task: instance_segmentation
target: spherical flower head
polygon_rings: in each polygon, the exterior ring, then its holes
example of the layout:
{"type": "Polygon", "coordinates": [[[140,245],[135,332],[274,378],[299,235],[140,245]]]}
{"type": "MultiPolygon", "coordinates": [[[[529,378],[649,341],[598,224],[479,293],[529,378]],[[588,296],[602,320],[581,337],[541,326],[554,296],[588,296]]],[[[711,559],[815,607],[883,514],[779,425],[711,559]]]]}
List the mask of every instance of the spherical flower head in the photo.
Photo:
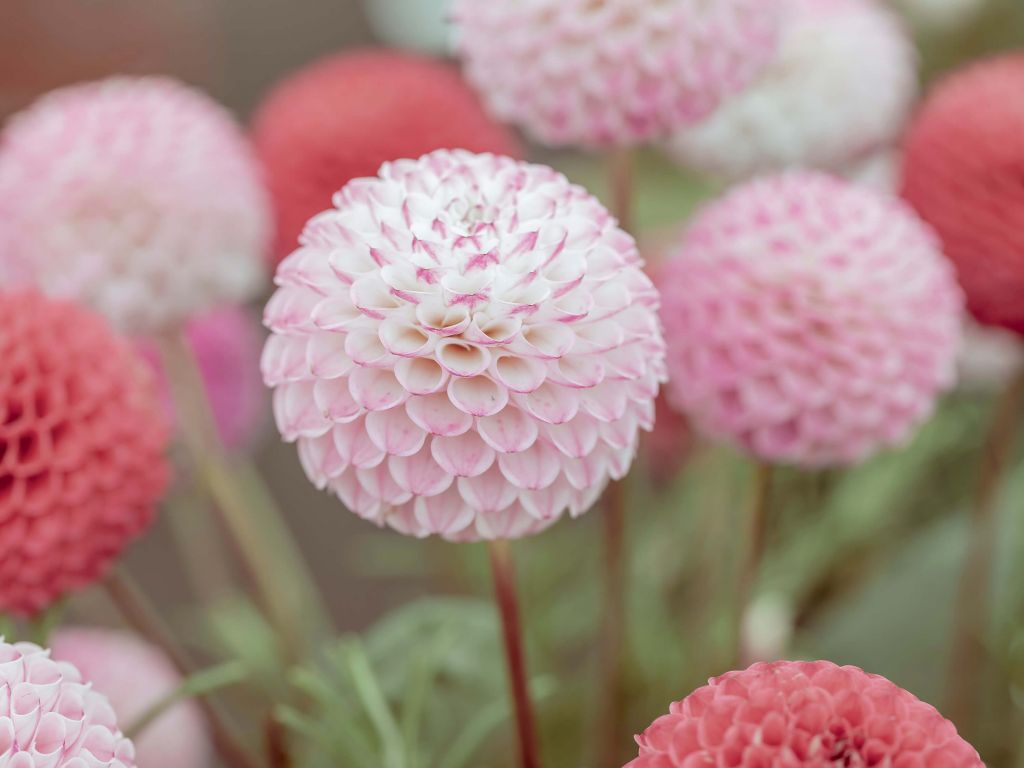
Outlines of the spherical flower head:
{"type": "Polygon", "coordinates": [[[740,179],[788,168],[805,167],[841,171],[862,158],[897,141],[917,95],[916,50],[898,16],[873,0],[793,0],[787,13],[778,54],[758,81],[723,105],[704,122],[675,134],[667,149],[684,165],[728,179],[740,179]]]}
{"type": "Polygon", "coordinates": [[[266,170],[275,210],[277,228],[275,262],[292,252],[308,219],[330,206],[333,193],[350,180],[374,175],[384,162],[405,158],[414,158],[438,149],[459,149],[520,157],[523,151],[514,135],[487,115],[477,95],[453,66],[427,57],[387,50],[368,49],[329,56],[288,77],[272,91],[257,111],[252,130],[254,143],[266,170]]]}
{"type": "Polygon", "coordinates": [[[134,768],[136,764],[133,743],[118,729],[118,718],[106,697],[92,687],[72,664],[52,659],[49,652],[31,643],[10,644],[0,639],[0,765],[16,768],[50,768],[55,765],[70,768],[134,768]]]}
{"type": "MultiPolygon", "coordinates": [[[[70,627],[55,631],[51,644],[52,659],[72,664],[95,689],[107,697],[122,722],[134,723],[155,704],[178,689],[182,682],[181,677],[160,651],[129,633],[96,628],[70,627]]],[[[168,709],[149,725],[134,742],[139,764],[148,768],[208,768],[211,762],[211,748],[202,716],[194,700],[184,700],[168,709]]]]}
{"type": "Polygon", "coordinates": [[[278,290],[266,307],[265,320],[272,332],[263,353],[264,379],[274,390],[274,414],[284,439],[298,442],[300,459],[311,481],[336,493],[349,509],[365,518],[417,536],[436,534],[455,540],[517,538],[549,527],[566,510],[577,516],[590,507],[610,478],[622,478],[634,457],[639,429],[652,427],[653,402],[663,375],[663,343],[657,318],[657,293],[643,272],[634,241],[593,197],[549,168],[495,156],[441,150],[420,158],[385,164],[377,177],[352,181],[335,196],[336,208],[312,219],[302,237],[302,246],[277,269],[278,290]]]}
{"type": "Polygon", "coordinates": [[[954,262],[972,314],[983,324],[1000,326],[1024,335],[1024,255],[1024,183],[1024,72],[1024,54],[1015,54],[980,62],[947,78],[934,89],[910,129],[905,142],[902,188],[903,195],[938,233],[948,257],[954,262]]]}
{"type": "Polygon", "coordinates": [[[763,0],[663,0],[641,3],[631,0],[453,0],[459,50],[469,78],[498,119],[519,125],[542,144],[596,147],[640,144],[667,136],[708,116],[722,101],[748,85],[775,54],[782,4],[763,0]]]}
{"type": "Polygon", "coordinates": [[[871,766],[985,768],[976,751],[958,735],[955,726],[932,707],[885,678],[848,665],[841,667],[827,661],[801,662],[781,661],[755,664],[746,670],[725,673],[670,707],[670,713],[657,719],[637,740],[640,755],[625,768],[689,768],[700,765],[726,765],[740,768],[770,766],[829,768],[833,766],[871,766]]]}
{"type": "Polygon", "coordinates": [[[258,167],[242,132],[225,110],[195,90],[164,78],[115,78],[55,90],[12,119],[0,136],[0,226],[4,239],[0,253],[0,277],[7,283],[33,284],[49,294],[70,298],[100,311],[122,330],[134,333],[165,329],[219,303],[245,300],[258,291],[264,278],[264,254],[269,242],[269,206],[258,167]]]}
{"type": "Polygon", "coordinates": [[[45,298],[35,293],[0,293],[0,463],[0,611],[31,616],[70,591],[88,585],[102,576],[109,562],[151,522],[156,504],[168,481],[169,469],[164,453],[169,434],[148,367],[128,343],[115,336],[101,317],[67,302],[45,298]]]}
{"type": "MultiPolygon", "coordinates": [[[[185,326],[185,336],[198,365],[221,439],[229,450],[239,451],[251,446],[264,426],[268,399],[261,379],[259,362],[263,339],[258,320],[245,307],[225,306],[195,317],[185,326]]],[[[174,419],[173,398],[157,346],[149,337],[138,340],[138,348],[157,373],[167,413],[174,419]]]]}
{"type": "Polygon", "coordinates": [[[902,443],[931,412],[938,394],[952,385],[962,318],[962,298],[950,267],[930,230],[900,200],[813,172],[795,172],[748,183],[699,213],[661,279],[670,377],[667,396],[706,433],[735,442],[761,460],[813,467],[856,463],[882,447],[902,443]]]}

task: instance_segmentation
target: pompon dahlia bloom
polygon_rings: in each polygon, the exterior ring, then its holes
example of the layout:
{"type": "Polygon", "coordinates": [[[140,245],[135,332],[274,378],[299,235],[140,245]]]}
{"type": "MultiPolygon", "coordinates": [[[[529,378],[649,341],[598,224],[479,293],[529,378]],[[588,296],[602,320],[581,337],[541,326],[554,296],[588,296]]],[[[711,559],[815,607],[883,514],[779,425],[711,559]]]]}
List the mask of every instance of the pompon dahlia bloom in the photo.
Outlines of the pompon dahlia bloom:
{"type": "Polygon", "coordinates": [[[116,338],[102,318],[70,303],[49,299],[34,293],[0,293],[0,571],[0,611],[28,615],[41,610],[60,597],[101,577],[109,561],[148,525],[168,479],[169,469],[164,453],[169,434],[149,370],[128,343],[116,338]]]}
{"type": "Polygon", "coordinates": [[[640,4],[634,0],[453,0],[458,48],[469,78],[479,90],[493,114],[504,121],[518,124],[543,144],[592,146],[631,145],[658,139],[706,117],[724,100],[750,83],[775,53],[782,4],[763,0],[657,0],[640,4]]]}
{"type": "Polygon", "coordinates": [[[277,261],[292,252],[307,220],[331,205],[332,195],[349,180],[375,175],[383,162],[419,156],[438,149],[458,149],[520,157],[523,151],[515,135],[487,115],[478,97],[453,66],[427,57],[387,50],[370,49],[327,56],[283,80],[263,102],[253,122],[252,137],[266,171],[274,203],[277,226],[275,256],[277,261]]]}
{"type": "Polygon", "coordinates": [[[886,679],[851,666],[840,667],[828,661],[800,662],[781,661],[755,664],[746,670],[725,673],[670,707],[670,713],[657,719],[637,740],[640,755],[625,768],[687,768],[706,765],[727,765],[739,768],[771,766],[830,768],[834,766],[863,766],[985,768],[976,751],[958,735],[955,726],[933,707],[886,679]]]}
{"type": "Polygon", "coordinates": [[[810,167],[840,171],[871,154],[894,143],[902,131],[917,93],[916,50],[899,17],[874,0],[795,0],[790,4],[781,36],[780,52],[757,82],[724,104],[708,119],[675,135],[668,145],[669,153],[683,164],[725,178],[740,179],[793,167],[810,167]]]}
{"type": "Polygon", "coordinates": [[[438,151],[421,158],[384,164],[378,177],[352,181],[335,196],[336,208],[313,218],[302,236],[303,246],[281,263],[276,280],[280,287],[266,307],[265,320],[272,332],[263,354],[265,383],[274,387],[275,416],[284,439],[297,442],[303,467],[317,487],[330,487],[350,509],[366,519],[418,536],[437,534],[457,540],[521,537],[551,525],[567,509],[575,516],[590,508],[609,479],[624,476],[634,455],[640,428],[651,428],[654,400],[663,371],[663,343],[657,319],[657,293],[643,272],[634,241],[593,197],[549,168],[491,155],[438,151]]]}
{"type": "Polygon", "coordinates": [[[248,299],[264,280],[264,253],[269,243],[269,207],[258,168],[243,133],[225,110],[201,93],[167,78],[111,78],[55,90],[10,120],[0,137],[0,277],[7,284],[32,284],[49,294],[70,298],[99,310],[123,330],[134,333],[164,329],[217,304],[248,299]]]}
{"type": "Polygon", "coordinates": [[[662,314],[668,342],[669,401],[692,417],[697,426],[713,436],[730,439],[763,460],[815,467],[860,461],[880,447],[901,443],[931,411],[938,394],[953,383],[962,316],[962,296],[931,232],[900,200],[816,173],[796,172],[748,183],[699,213],[659,283],[663,298],[662,314]]]}
{"type": "Polygon", "coordinates": [[[106,697],[91,686],[72,664],[52,660],[49,652],[31,643],[10,644],[0,639],[0,765],[11,768],[133,768],[136,764],[133,743],[118,729],[118,718],[106,697]]]}
{"type": "Polygon", "coordinates": [[[932,92],[911,128],[905,142],[902,194],[940,235],[947,255],[954,263],[972,314],[983,324],[1000,326],[1024,335],[1024,174],[1024,54],[1013,54],[974,64],[942,81],[932,92]]]}
{"type": "MultiPolygon", "coordinates": [[[[230,450],[242,450],[252,443],[264,425],[268,398],[260,376],[260,352],[264,340],[257,320],[246,308],[225,306],[195,317],[185,326],[185,335],[198,364],[221,439],[230,450]]],[[[157,347],[151,340],[143,338],[137,342],[140,350],[159,376],[167,412],[174,417],[174,404],[157,347]]]]}
{"type": "MultiPolygon", "coordinates": [[[[98,628],[73,627],[59,629],[52,638],[51,653],[55,660],[72,664],[90,684],[107,697],[123,723],[133,723],[153,705],[178,689],[182,681],[180,676],[161,652],[132,634],[98,628]]],[[[203,718],[194,700],[186,700],[174,705],[152,722],[135,741],[138,763],[146,768],[207,768],[211,763],[211,750],[203,718]]]]}

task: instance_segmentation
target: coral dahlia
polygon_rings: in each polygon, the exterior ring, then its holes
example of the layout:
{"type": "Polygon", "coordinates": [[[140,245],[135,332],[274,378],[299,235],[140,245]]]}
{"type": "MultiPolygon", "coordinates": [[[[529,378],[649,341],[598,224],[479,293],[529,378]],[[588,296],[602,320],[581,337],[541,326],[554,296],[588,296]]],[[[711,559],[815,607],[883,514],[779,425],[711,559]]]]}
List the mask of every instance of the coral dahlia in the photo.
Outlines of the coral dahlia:
{"type": "Polygon", "coordinates": [[[669,400],[708,434],[733,440],[764,461],[816,466],[856,462],[882,447],[902,442],[932,410],[938,394],[953,384],[962,319],[962,295],[931,231],[898,199],[809,171],[749,182],[699,213],[659,282],[668,344],[669,400]]]}
{"type": "Polygon", "coordinates": [[[549,168],[491,155],[441,150],[420,158],[385,164],[377,177],[352,181],[335,196],[336,208],[312,218],[302,237],[303,245],[280,265],[264,318],[272,332],[262,356],[265,382],[273,387],[276,421],[284,439],[297,441],[303,466],[314,484],[333,490],[351,510],[365,518],[419,536],[438,534],[450,539],[518,537],[549,527],[564,511],[581,515],[596,499],[609,479],[623,477],[634,455],[639,429],[652,426],[654,398],[664,369],[656,290],[644,274],[634,241],[593,197],[549,168]]]}
{"type": "Polygon", "coordinates": [[[783,28],[779,53],[759,80],[724,104],[706,120],[677,134],[668,144],[669,152],[683,164],[724,178],[739,179],[796,166],[843,171],[858,161],[894,143],[902,131],[917,93],[916,50],[898,15],[874,0],[793,0],[783,28]]]}
{"type": "Polygon", "coordinates": [[[42,610],[58,598],[101,577],[107,565],[133,537],[147,527],[168,480],[169,470],[164,454],[169,432],[150,372],[128,343],[116,337],[102,318],[70,303],[46,298],[34,293],[0,294],[0,462],[0,611],[26,615],[42,610]]]}
{"type": "Polygon", "coordinates": [[[119,731],[117,716],[105,696],[90,685],[73,665],[51,659],[49,652],[31,643],[10,644],[0,639],[0,765],[11,768],[135,768],[134,744],[119,731]]]}
{"type": "Polygon", "coordinates": [[[296,248],[298,237],[308,219],[331,205],[331,195],[351,179],[374,175],[385,161],[417,157],[438,149],[460,149],[519,157],[523,151],[514,135],[487,115],[476,94],[452,65],[423,56],[387,50],[370,49],[328,56],[298,71],[276,86],[258,109],[252,128],[253,141],[265,167],[274,205],[277,227],[275,260],[279,260],[296,248]]]}
{"type": "Polygon", "coordinates": [[[638,737],[639,756],[625,768],[693,768],[706,765],[746,767],[829,768],[836,766],[868,766],[968,768],[984,768],[976,751],[958,735],[955,726],[935,709],[883,677],[849,666],[841,667],[827,661],[803,662],[757,663],[744,671],[727,672],[675,704],[638,737]]]}
{"type": "Polygon", "coordinates": [[[453,9],[459,48],[468,76],[497,118],[519,125],[540,142],[553,145],[631,145],[665,137],[708,116],[724,100],[750,83],[774,55],[784,4],[759,0],[656,0],[639,4],[634,0],[454,0],[453,9]]]}
{"type": "Polygon", "coordinates": [[[264,252],[269,243],[269,209],[258,166],[241,130],[226,111],[196,90],[166,78],[116,78],[63,88],[46,95],[9,121],[0,139],[0,277],[5,283],[32,284],[49,294],[70,298],[99,310],[123,330],[133,333],[161,330],[179,324],[193,314],[222,303],[249,299],[264,280],[264,252]]]}
{"type": "Polygon", "coordinates": [[[1000,326],[1024,335],[1024,226],[1024,89],[1024,54],[1017,53],[974,64],[944,80],[933,90],[909,131],[905,142],[902,193],[941,237],[945,252],[954,263],[967,297],[968,308],[982,324],[1000,326]]]}

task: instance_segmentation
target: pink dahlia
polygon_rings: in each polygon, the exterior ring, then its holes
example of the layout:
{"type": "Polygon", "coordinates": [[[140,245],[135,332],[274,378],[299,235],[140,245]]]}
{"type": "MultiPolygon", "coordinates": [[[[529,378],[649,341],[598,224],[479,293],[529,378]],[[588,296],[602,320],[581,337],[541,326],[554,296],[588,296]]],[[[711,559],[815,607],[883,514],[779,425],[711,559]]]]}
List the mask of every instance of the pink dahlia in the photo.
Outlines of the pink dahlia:
{"type": "Polygon", "coordinates": [[[985,768],[976,751],[958,735],[953,724],[932,707],[886,679],[851,666],[840,667],[828,661],[804,662],[757,663],[746,670],[725,673],[671,706],[669,714],[659,718],[637,739],[640,755],[625,768],[695,768],[706,765],[746,767],[829,768],[836,766],[889,766],[903,768],[985,768]]]}
{"type": "Polygon", "coordinates": [[[469,77],[498,118],[521,126],[545,144],[598,146],[638,144],[662,137],[705,118],[726,98],[749,84],[774,55],[783,4],[761,0],[663,0],[641,4],[633,0],[487,0],[454,0],[453,12],[458,34],[458,47],[469,77]]]}
{"type": "Polygon", "coordinates": [[[439,533],[449,539],[520,537],[550,526],[566,509],[578,516],[594,502],[609,479],[623,477],[634,455],[639,429],[652,426],[654,400],[663,371],[663,344],[657,318],[657,293],[643,272],[634,241],[593,197],[549,168],[491,155],[439,150],[421,158],[384,164],[378,177],[353,180],[335,195],[336,208],[312,218],[301,239],[303,245],[280,265],[265,319],[272,332],[262,356],[265,382],[274,388],[274,412],[284,439],[298,442],[300,459],[311,481],[336,493],[350,509],[365,518],[417,536],[439,533]]]}
{"type": "Polygon", "coordinates": [[[48,652],[31,643],[10,644],[0,640],[0,765],[11,768],[135,768],[135,754],[132,742],[120,732],[116,714],[105,696],[93,688],[72,664],[53,660],[48,652]]]}
{"type": "Polygon", "coordinates": [[[0,611],[26,615],[38,612],[70,591],[88,585],[102,576],[109,562],[151,522],[156,504],[167,485],[169,470],[164,453],[169,434],[149,370],[128,343],[115,336],[102,318],[75,305],[29,293],[0,294],[0,579],[0,611]]]}
{"type": "Polygon", "coordinates": [[[963,313],[961,292],[933,234],[901,200],[806,171],[756,181],[733,191],[698,215],[660,280],[670,376],[668,399],[710,435],[733,440],[762,460],[816,466],[857,462],[883,446],[898,444],[931,412],[938,394],[952,385],[963,313]]]}
{"type": "MultiPolygon", "coordinates": [[[[242,450],[253,442],[264,424],[268,398],[260,376],[259,360],[263,339],[259,324],[250,311],[240,307],[225,306],[195,317],[185,326],[185,335],[200,370],[221,438],[229,449],[242,450]]],[[[158,375],[168,412],[173,416],[173,401],[157,347],[151,340],[143,338],[138,343],[139,349],[158,375]]]]}
{"type": "Polygon", "coordinates": [[[115,78],[56,90],[10,120],[0,139],[0,279],[7,283],[34,284],[47,293],[73,299],[99,310],[126,332],[158,331],[220,303],[247,299],[261,287],[270,232],[268,203],[256,162],[242,132],[228,113],[206,96],[172,80],[160,78],[115,78]]]}
{"type": "MultiPolygon", "coordinates": [[[[51,645],[52,658],[72,664],[90,684],[107,697],[122,722],[133,723],[153,705],[179,688],[182,682],[180,676],[161,652],[131,634],[96,628],[77,627],[62,629],[55,633],[51,645]]],[[[149,725],[134,742],[139,764],[148,768],[207,768],[211,762],[211,749],[202,716],[195,701],[187,700],[173,706],[149,725]]]]}

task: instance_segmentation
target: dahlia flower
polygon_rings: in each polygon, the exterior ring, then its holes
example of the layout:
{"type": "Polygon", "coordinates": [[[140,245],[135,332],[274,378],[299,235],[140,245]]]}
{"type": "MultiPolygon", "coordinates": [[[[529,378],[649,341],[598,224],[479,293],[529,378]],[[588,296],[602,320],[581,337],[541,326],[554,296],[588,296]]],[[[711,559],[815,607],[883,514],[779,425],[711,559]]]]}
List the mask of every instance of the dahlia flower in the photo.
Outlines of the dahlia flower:
{"type": "Polygon", "coordinates": [[[708,434],[734,441],[762,460],[812,466],[853,463],[884,446],[902,443],[933,408],[937,395],[953,383],[962,316],[962,298],[950,267],[930,230],[899,200],[813,172],[796,172],[749,183],[699,213],[660,282],[668,346],[669,400],[708,434]]]}
{"type": "Polygon", "coordinates": [[[336,208],[313,217],[302,236],[303,245],[278,267],[278,286],[264,317],[272,332],[262,356],[265,382],[273,387],[276,422],[285,440],[296,441],[305,472],[318,487],[330,487],[350,509],[365,518],[417,536],[436,534],[459,540],[521,537],[551,525],[567,509],[576,516],[592,505],[609,479],[624,476],[635,453],[639,428],[651,428],[654,398],[663,374],[663,344],[657,319],[657,294],[644,272],[633,240],[594,198],[549,168],[495,156],[441,150],[420,158],[384,164],[378,177],[352,181],[335,196],[336,208]]]}
{"type": "Polygon", "coordinates": [[[739,768],[773,766],[824,768],[828,766],[945,766],[952,768],[985,768],[976,751],[958,735],[955,726],[932,707],[886,679],[851,666],[841,667],[827,661],[799,662],[756,663],[745,670],[725,673],[670,707],[670,713],[659,718],[637,739],[640,755],[625,768],[681,768],[702,765],[727,765],[739,768]]]}
{"type": "Polygon", "coordinates": [[[49,294],[70,298],[99,310],[123,330],[135,333],[165,329],[219,303],[248,299],[262,284],[264,251],[269,242],[268,205],[256,162],[242,133],[227,112],[199,92],[164,78],[114,78],[55,90],[12,118],[0,137],[0,279],[7,284],[32,284],[49,294]]]}
{"type": "Polygon", "coordinates": [[[940,235],[946,255],[954,262],[972,314],[983,324],[1000,326],[1024,335],[1024,251],[1024,183],[1024,76],[1024,54],[1012,54],[975,64],[947,78],[934,89],[911,127],[905,142],[902,194],[940,235]]]}
{"type": "Polygon", "coordinates": [[[750,83],[774,55],[783,5],[762,0],[660,0],[643,4],[630,0],[488,0],[453,0],[458,49],[469,77],[497,118],[521,126],[538,141],[552,145],[574,144],[587,146],[632,145],[663,138],[708,116],[724,100],[750,83]]]}
{"type": "Polygon", "coordinates": [[[12,768],[135,768],[135,753],[132,743],[118,728],[117,716],[105,696],[90,685],[73,665],[53,660],[48,652],[31,643],[10,644],[0,639],[0,765],[12,768]]]}
{"type": "Polygon", "coordinates": [[[793,167],[809,167],[840,171],[865,156],[892,144],[901,132],[917,93],[916,50],[897,15],[874,0],[793,0],[782,29],[779,54],[756,83],[727,102],[705,121],[676,134],[668,144],[669,153],[684,165],[732,180],[793,167]]]}
{"type": "Polygon", "coordinates": [[[128,344],[115,336],[102,318],[72,304],[31,293],[0,294],[0,468],[0,611],[26,615],[42,610],[58,598],[101,577],[107,565],[133,537],[147,527],[168,479],[168,465],[164,455],[168,432],[149,370],[128,344]]]}
{"type": "MultiPolygon", "coordinates": [[[[260,377],[259,360],[263,339],[258,323],[248,310],[238,307],[225,306],[195,317],[185,327],[185,336],[199,367],[220,436],[226,447],[233,450],[242,450],[254,441],[265,421],[264,414],[268,399],[260,377]]],[[[158,375],[168,414],[174,417],[174,403],[157,347],[151,339],[143,338],[138,341],[138,348],[158,375]]]]}
{"type": "MultiPolygon", "coordinates": [[[[122,722],[133,723],[153,705],[179,688],[183,680],[161,652],[132,634],[96,628],[74,627],[61,629],[54,633],[51,644],[52,659],[72,664],[89,683],[106,696],[122,722]]],[[[139,764],[148,768],[207,768],[211,763],[211,749],[202,716],[194,700],[185,700],[168,709],[149,725],[134,743],[139,764]]]]}
{"type": "Polygon", "coordinates": [[[523,152],[512,133],[488,117],[476,95],[453,66],[423,56],[373,49],[328,56],[288,77],[271,92],[257,112],[252,129],[254,143],[265,168],[274,205],[277,227],[275,259],[279,260],[296,248],[299,235],[309,218],[330,206],[332,195],[351,179],[375,175],[383,162],[419,156],[438,149],[460,149],[519,157],[523,152]]]}

